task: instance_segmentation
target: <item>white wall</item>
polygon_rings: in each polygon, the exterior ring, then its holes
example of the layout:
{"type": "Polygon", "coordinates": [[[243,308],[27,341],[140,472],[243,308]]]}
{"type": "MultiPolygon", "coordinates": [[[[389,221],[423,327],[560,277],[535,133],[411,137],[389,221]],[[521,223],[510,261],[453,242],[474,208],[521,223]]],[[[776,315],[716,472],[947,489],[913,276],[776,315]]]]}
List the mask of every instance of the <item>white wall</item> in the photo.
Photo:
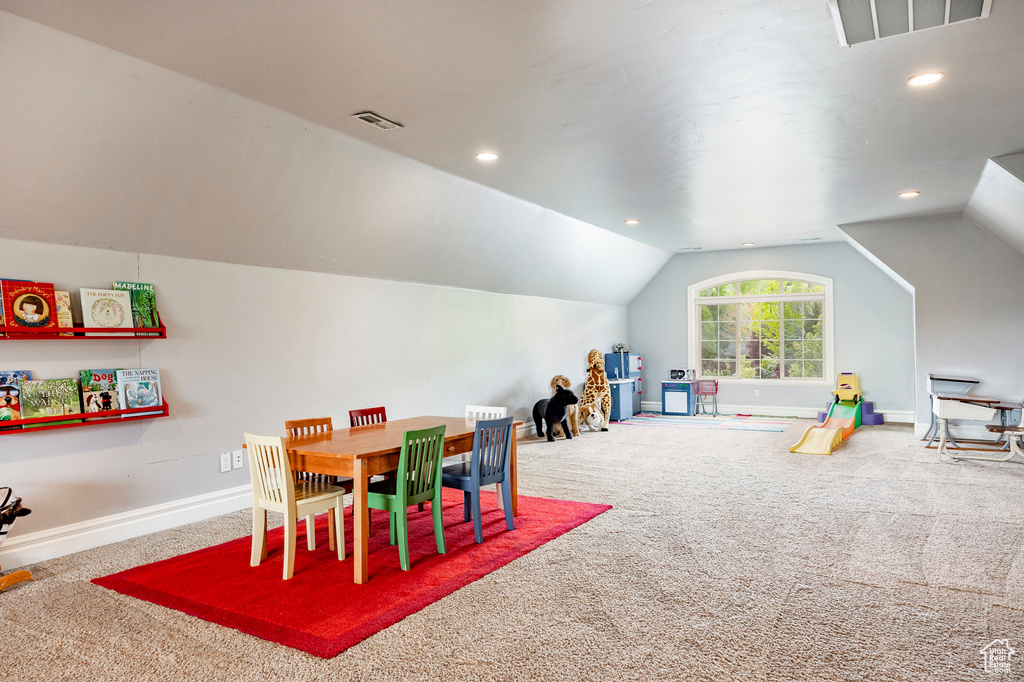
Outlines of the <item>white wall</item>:
{"type": "MultiPolygon", "coordinates": [[[[835,370],[857,372],[867,400],[874,401],[877,409],[906,419],[914,404],[913,380],[914,358],[913,300],[911,294],[846,243],[821,244],[676,255],[629,306],[629,334],[631,351],[642,353],[646,401],[660,401],[660,382],[668,378],[668,369],[689,367],[688,354],[690,335],[687,325],[687,287],[696,282],[730,273],[758,270],[777,270],[801,272],[833,278],[834,302],[835,370]]],[[[718,402],[773,413],[806,414],[808,409],[821,409],[830,399],[835,377],[823,381],[804,384],[779,381],[720,383],[718,402]],[[757,399],[753,395],[755,387],[761,392],[757,399]]]]}
{"type": "MultiPolygon", "coordinates": [[[[21,18],[0,11],[0,237],[445,285],[481,290],[626,305],[669,257],[668,253],[416,162],[235,94],[21,18]]],[[[403,135],[400,129],[379,135],[403,135]]]]}
{"type": "MultiPolygon", "coordinates": [[[[57,288],[102,287],[117,279],[155,282],[159,309],[169,332],[167,340],[0,340],[0,369],[32,369],[38,378],[74,377],[81,368],[159,367],[173,415],[166,419],[43,432],[0,435],[0,485],[11,485],[34,513],[18,521],[10,544],[17,546],[18,537],[247,484],[248,469],[220,474],[218,454],[241,446],[243,431],[281,435],[285,419],[330,415],[338,426],[347,426],[347,410],[384,404],[391,419],[420,415],[462,415],[466,403],[508,405],[519,419],[528,419],[534,401],[548,395],[551,376],[561,373],[581,382],[588,350],[608,347],[626,337],[626,307],[491,293],[389,281],[0,239],[4,276],[54,282],[57,288]]],[[[1,562],[9,569],[17,561],[9,556],[1,562]]]]}
{"type": "Polygon", "coordinates": [[[1024,397],[1024,355],[1021,350],[1024,333],[1024,258],[966,218],[958,215],[929,217],[861,223],[839,226],[842,231],[889,266],[915,288],[917,339],[916,403],[918,425],[929,422],[927,373],[940,372],[977,377],[983,381],[974,392],[1019,401],[1024,397]]]}

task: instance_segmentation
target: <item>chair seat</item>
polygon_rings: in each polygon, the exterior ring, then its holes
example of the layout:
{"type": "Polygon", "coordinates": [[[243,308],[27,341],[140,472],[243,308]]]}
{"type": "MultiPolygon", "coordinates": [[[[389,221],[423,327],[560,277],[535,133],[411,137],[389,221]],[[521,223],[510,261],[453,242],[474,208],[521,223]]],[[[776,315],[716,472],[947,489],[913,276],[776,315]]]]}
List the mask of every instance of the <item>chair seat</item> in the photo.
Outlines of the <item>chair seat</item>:
{"type": "Polygon", "coordinates": [[[442,476],[447,476],[463,478],[469,478],[471,475],[471,461],[464,461],[451,465],[447,465],[442,468],[442,476]]]}
{"type": "Polygon", "coordinates": [[[295,499],[296,503],[314,502],[321,498],[325,498],[335,496],[340,493],[344,493],[346,489],[342,487],[317,481],[301,481],[295,484],[295,499]]]}
{"type": "MultiPolygon", "coordinates": [[[[442,467],[442,484],[443,486],[467,490],[472,486],[472,480],[471,461],[467,461],[442,467]]],[[[489,476],[482,477],[478,484],[482,486],[499,483],[504,479],[504,472],[498,472],[489,476]]]]}
{"type": "Polygon", "coordinates": [[[384,495],[392,496],[396,495],[397,486],[396,485],[398,478],[388,478],[370,482],[367,488],[368,493],[376,493],[384,495]]]}

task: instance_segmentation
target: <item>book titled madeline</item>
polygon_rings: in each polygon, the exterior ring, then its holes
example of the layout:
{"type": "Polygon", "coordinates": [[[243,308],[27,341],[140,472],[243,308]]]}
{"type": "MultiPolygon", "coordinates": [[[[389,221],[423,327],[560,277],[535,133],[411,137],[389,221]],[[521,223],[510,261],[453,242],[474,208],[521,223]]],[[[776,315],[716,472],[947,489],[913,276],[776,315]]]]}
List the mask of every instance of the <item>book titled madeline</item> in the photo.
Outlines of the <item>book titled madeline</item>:
{"type": "Polygon", "coordinates": [[[118,401],[122,409],[130,409],[150,407],[157,407],[161,409],[128,415],[123,415],[123,418],[154,414],[162,414],[162,398],[159,369],[120,369],[115,372],[118,396],[118,401]]]}
{"type": "MultiPolygon", "coordinates": [[[[160,325],[155,298],[155,288],[153,284],[135,282],[115,281],[112,284],[114,290],[127,291],[130,295],[132,319],[135,328],[154,328],[160,325]]],[[[158,332],[137,332],[135,336],[159,336],[158,332]]]]}

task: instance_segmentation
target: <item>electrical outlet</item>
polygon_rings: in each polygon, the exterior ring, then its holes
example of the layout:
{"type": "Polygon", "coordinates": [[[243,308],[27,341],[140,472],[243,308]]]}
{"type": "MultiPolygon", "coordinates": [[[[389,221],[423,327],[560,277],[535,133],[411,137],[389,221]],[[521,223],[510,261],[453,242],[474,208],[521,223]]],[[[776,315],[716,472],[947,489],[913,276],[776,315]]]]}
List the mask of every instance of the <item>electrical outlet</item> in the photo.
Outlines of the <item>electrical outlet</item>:
{"type": "Polygon", "coordinates": [[[754,396],[755,398],[759,398],[760,396],[760,390],[757,388],[755,388],[754,391],[754,396]]]}
{"type": "Polygon", "coordinates": [[[230,452],[220,454],[220,472],[223,473],[231,471],[232,465],[230,452]]]}
{"type": "Polygon", "coordinates": [[[243,454],[243,450],[239,449],[232,452],[233,464],[233,468],[236,469],[242,468],[244,464],[243,454]]]}

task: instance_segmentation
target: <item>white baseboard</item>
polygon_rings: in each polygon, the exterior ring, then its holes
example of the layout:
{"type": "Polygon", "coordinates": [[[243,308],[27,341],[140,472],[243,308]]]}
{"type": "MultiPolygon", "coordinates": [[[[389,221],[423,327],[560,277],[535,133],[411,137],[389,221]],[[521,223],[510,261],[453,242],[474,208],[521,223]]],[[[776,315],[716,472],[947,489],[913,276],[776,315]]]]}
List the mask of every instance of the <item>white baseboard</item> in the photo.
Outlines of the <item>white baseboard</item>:
{"type": "Polygon", "coordinates": [[[0,561],[5,571],[81,551],[202,520],[252,506],[251,484],[224,490],[183,499],[24,535],[17,535],[17,523],[13,527],[12,535],[0,548],[0,561]]]}
{"type": "MultiPolygon", "coordinates": [[[[751,405],[720,404],[718,408],[720,414],[749,414],[761,416],[776,417],[817,418],[818,412],[823,411],[821,407],[804,407],[782,406],[751,405]]],[[[914,423],[914,411],[880,410],[887,423],[914,423]]],[[[662,408],[661,401],[641,402],[642,410],[651,412],[660,413],[662,408]]]]}

